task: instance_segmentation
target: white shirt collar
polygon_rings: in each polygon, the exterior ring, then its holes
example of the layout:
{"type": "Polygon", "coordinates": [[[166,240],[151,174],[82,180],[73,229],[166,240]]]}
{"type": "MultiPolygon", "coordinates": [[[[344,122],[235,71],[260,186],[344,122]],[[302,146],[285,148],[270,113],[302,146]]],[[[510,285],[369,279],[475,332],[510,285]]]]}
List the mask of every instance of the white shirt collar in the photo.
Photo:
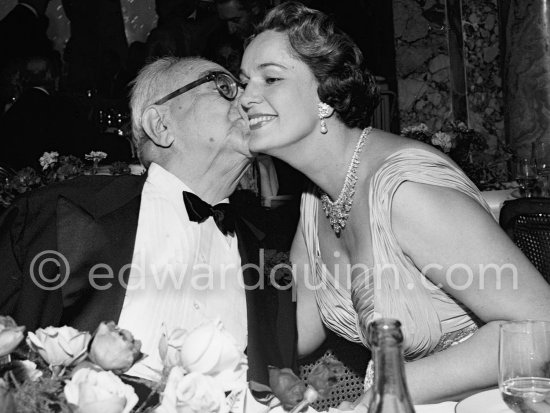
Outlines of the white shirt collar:
{"type": "MultiPolygon", "coordinates": [[[[195,194],[195,192],[176,176],[171,173],[156,163],[152,162],[149,167],[148,171],[147,182],[152,184],[166,194],[174,203],[183,203],[183,199],[182,192],[185,191],[195,194]]],[[[219,203],[228,203],[230,199],[226,198],[219,203]]]]}
{"type": "Polygon", "coordinates": [[[34,17],[38,17],[38,14],[35,8],[32,6],[26,3],[20,2],[19,4],[27,8],[32,11],[32,13],[36,16],[34,17]]]}

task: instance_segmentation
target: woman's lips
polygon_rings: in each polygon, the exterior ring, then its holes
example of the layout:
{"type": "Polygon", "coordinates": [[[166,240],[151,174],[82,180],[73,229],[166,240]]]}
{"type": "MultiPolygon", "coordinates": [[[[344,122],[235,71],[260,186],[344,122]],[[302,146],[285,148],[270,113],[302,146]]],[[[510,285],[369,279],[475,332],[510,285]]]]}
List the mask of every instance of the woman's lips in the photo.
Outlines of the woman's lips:
{"type": "Polygon", "coordinates": [[[271,121],[277,117],[274,115],[254,115],[250,117],[249,121],[249,125],[251,130],[255,130],[260,128],[271,121]]]}

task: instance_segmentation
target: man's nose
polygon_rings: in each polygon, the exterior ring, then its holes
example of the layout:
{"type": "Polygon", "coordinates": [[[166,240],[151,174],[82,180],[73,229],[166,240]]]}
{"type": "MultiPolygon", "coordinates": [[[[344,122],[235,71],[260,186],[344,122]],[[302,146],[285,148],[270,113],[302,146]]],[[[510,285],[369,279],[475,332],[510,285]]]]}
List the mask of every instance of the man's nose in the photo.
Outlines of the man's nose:
{"type": "Polygon", "coordinates": [[[245,110],[242,106],[240,102],[240,97],[243,93],[241,91],[237,96],[231,103],[229,113],[229,120],[233,122],[234,121],[240,118],[244,119],[248,118],[245,110]]]}

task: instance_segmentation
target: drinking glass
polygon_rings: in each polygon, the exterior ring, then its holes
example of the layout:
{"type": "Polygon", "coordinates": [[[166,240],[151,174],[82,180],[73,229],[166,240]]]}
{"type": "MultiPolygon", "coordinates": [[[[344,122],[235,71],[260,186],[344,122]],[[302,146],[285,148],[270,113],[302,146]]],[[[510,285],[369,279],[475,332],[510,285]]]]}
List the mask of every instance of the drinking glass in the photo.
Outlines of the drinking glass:
{"type": "Polygon", "coordinates": [[[517,413],[550,413],[550,322],[530,320],[508,322],[501,324],[499,342],[499,388],[503,399],[510,409],[517,413]]]}
{"type": "Polygon", "coordinates": [[[535,161],[527,158],[519,158],[516,163],[515,178],[519,185],[525,197],[532,197],[537,184],[538,176],[537,169],[535,161]]]}
{"type": "Polygon", "coordinates": [[[550,140],[536,140],[534,146],[534,151],[536,163],[537,171],[541,179],[541,196],[546,197],[550,197],[550,140]]]}

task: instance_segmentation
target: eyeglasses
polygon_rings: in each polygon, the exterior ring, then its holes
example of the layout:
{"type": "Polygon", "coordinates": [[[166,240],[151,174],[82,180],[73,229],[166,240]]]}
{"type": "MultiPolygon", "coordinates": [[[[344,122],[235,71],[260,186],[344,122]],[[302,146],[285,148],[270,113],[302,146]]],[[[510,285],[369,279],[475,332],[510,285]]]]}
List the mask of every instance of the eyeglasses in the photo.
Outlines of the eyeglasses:
{"type": "Polygon", "coordinates": [[[230,101],[234,100],[237,96],[239,87],[244,88],[244,85],[238,81],[226,72],[216,71],[217,72],[212,72],[178,89],[153,103],[156,105],[160,105],[202,84],[212,81],[214,81],[217,90],[221,96],[230,101]]]}

